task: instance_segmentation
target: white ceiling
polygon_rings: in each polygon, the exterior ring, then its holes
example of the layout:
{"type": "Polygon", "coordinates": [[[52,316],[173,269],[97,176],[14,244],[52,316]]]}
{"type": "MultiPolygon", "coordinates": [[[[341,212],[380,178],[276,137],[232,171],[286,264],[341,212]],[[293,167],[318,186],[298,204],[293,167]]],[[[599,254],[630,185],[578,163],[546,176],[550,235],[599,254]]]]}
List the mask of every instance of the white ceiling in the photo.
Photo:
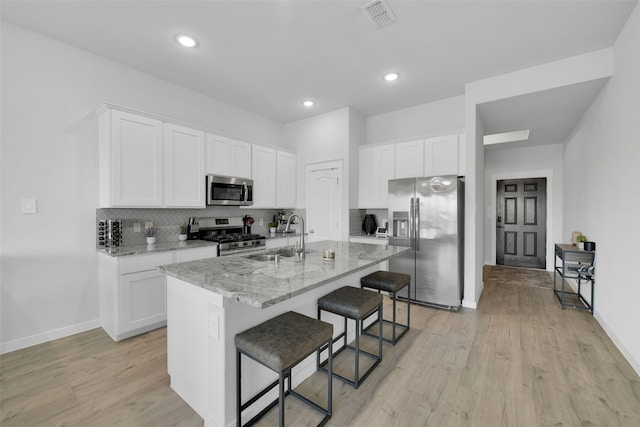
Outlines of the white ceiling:
{"type": "MultiPolygon", "coordinates": [[[[2,0],[0,8],[2,20],[78,47],[280,122],[286,123],[348,106],[370,116],[463,94],[465,83],[612,46],[637,1],[558,1],[413,1],[387,0],[398,21],[377,29],[359,9],[367,1],[182,1],[21,1],[2,0]],[[173,38],[178,33],[192,34],[201,45],[191,50],[180,47],[173,38]],[[381,76],[389,71],[398,71],[402,77],[392,85],[383,81],[381,76]],[[312,109],[301,107],[301,101],[308,97],[318,102],[312,109]]],[[[599,90],[598,84],[568,88],[562,95],[544,94],[488,104],[480,109],[487,130],[506,131],[523,125],[523,117],[532,117],[532,110],[546,111],[544,105],[561,100],[564,107],[549,117],[557,121],[566,115],[564,133],[568,132],[599,90]]]]}

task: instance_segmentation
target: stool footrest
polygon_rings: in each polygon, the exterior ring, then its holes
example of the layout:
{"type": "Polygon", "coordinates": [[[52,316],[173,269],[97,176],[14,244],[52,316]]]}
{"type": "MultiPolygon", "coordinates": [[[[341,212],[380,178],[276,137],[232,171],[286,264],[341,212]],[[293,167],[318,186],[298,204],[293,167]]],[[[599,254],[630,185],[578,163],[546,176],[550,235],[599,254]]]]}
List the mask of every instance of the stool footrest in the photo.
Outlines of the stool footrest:
{"type": "MultiPolygon", "coordinates": [[[[408,325],[398,323],[394,323],[392,320],[382,319],[383,323],[390,324],[393,328],[397,327],[401,328],[401,331],[395,335],[395,342],[393,339],[382,337],[383,341],[394,344],[403,336],[407,333],[409,329],[410,329],[408,325]]],[[[375,338],[379,336],[367,331],[371,328],[378,322],[374,321],[368,326],[362,330],[361,334],[364,335],[375,338]]]]}

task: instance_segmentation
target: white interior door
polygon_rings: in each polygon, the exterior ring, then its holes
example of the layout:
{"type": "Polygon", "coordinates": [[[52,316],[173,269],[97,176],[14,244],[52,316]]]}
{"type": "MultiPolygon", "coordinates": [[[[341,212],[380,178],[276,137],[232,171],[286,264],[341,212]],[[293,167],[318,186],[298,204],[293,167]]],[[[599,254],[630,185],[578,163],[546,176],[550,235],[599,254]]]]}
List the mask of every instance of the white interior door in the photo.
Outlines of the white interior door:
{"type": "Polygon", "coordinates": [[[341,186],[342,176],[342,167],[334,162],[325,164],[307,166],[307,220],[308,242],[327,240],[340,240],[342,228],[341,220],[342,196],[341,186]]]}

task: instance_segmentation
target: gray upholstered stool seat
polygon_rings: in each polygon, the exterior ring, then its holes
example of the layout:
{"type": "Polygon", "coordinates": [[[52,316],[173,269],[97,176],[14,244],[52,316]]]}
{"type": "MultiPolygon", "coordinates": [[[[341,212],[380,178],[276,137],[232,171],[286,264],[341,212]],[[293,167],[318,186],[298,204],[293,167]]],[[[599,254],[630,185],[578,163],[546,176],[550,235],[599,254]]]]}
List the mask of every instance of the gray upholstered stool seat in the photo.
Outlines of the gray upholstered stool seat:
{"type": "MultiPolygon", "coordinates": [[[[360,349],[360,332],[362,328],[362,321],[377,312],[378,316],[378,322],[380,326],[379,337],[382,337],[382,297],[379,293],[349,286],[344,286],[318,299],[318,319],[321,319],[321,311],[327,311],[344,317],[344,331],[332,341],[336,342],[344,337],[344,344],[336,351],[334,356],[346,349],[355,350],[355,371],[353,380],[333,372],[333,376],[358,388],[360,384],[373,370],[380,362],[382,358],[382,338],[378,339],[379,350],[377,355],[368,352],[360,349]],[[362,376],[359,375],[359,357],[361,353],[376,360],[362,376]],[[355,320],[356,325],[355,334],[355,346],[349,346],[347,342],[347,319],[355,320]]],[[[324,370],[324,363],[320,363],[320,354],[324,347],[317,354],[318,369],[324,370]]]]}
{"type": "MultiPolygon", "coordinates": [[[[377,271],[361,278],[361,287],[374,289],[387,292],[391,294],[393,305],[392,321],[386,320],[382,321],[392,325],[392,339],[382,338],[386,341],[394,345],[410,328],[410,288],[411,276],[407,274],[394,272],[382,271],[377,271]],[[401,324],[396,321],[396,309],[397,293],[406,287],[410,287],[407,293],[407,320],[406,324],[401,324]],[[397,327],[401,328],[401,332],[397,335],[396,331],[397,327]]],[[[372,323],[369,327],[362,331],[363,334],[376,336],[367,331],[375,323],[372,323]]]]}
{"type": "Polygon", "coordinates": [[[332,404],[332,360],[328,359],[328,401],[326,410],[293,390],[291,386],[291,369],[308,356],[322,348],[327,346],[332,350],[333,325],[295,312],[290,311],[266,321],[235,336],[236,352],[237,420],[237,425],[241,426],[241,413],[257,400],[275,387],[279,386],[279,397],[263,410],[250,420],[248,424],[252,423],[274,406],[279,403],[279,412],[280,426],[284,426],[284,398],[289,394],[293,395],[311,406],[326,416],[319,425],[324,425],[331,416],[332,404]],[[258,362],[279,374],[279,379],[274,382],[243,404],[241,400],[241,358],[242,354],[258,362]],[[285,393],[284,381],[288,378],[288,388],[285,393]]]}

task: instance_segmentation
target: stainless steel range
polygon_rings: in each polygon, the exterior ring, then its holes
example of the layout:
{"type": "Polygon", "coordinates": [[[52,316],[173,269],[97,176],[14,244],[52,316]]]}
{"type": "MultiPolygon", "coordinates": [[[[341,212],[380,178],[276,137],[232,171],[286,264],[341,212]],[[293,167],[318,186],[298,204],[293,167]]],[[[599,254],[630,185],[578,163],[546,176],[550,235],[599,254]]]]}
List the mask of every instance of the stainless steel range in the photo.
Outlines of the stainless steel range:
{"type": "Polygon", "coordinates": [[[266,245],[266,237],[261,235],[243,231],[247,229],[245,225],[242,217],[229,217],[227,218],[199,218],[199,239],[218,242],[218,255],[223,256],[253,251],[264,249],[266,245]]]}

